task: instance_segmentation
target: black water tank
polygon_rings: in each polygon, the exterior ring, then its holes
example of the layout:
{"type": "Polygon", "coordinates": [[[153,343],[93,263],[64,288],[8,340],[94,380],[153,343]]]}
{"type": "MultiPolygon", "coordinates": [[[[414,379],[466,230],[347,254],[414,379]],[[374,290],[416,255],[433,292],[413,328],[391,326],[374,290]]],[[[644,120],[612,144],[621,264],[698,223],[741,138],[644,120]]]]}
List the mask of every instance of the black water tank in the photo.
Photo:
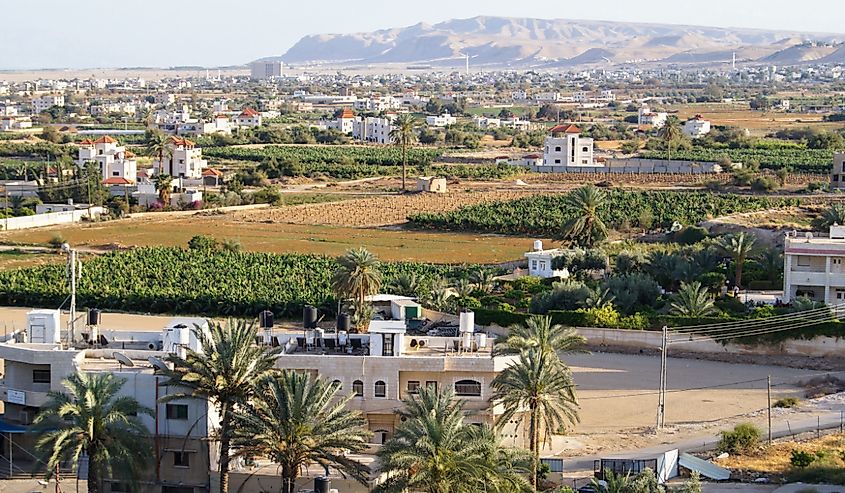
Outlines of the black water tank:
{"type": "Polygon", "coordinates": [[[306,305],[303,310],[303,322],[304,328],[308,329],[312,329],[317,327],[317,319],[318,315],[317,308],[310,305],[306,305]]]}
{"type": "Polygon", "coordinates": [[[274,324],[274,315],[272,311],[266,310],[259,313],[259,320],[260,328],[264,329],[268,329],[273,328],[274,324]]]}
{"type": "Polygon", "coordinates": [[[87,316],[87,326],[99,326],[101,321],[101,311],[98,309],[89,309],[87,316]]]}
{"type": "Polygon", "coordinates": [[[351,316],[347,313],[341,313],[337,320],[337,331],[349,331],[351,324],[351,316]]]}
{"type": "Polygon", "coordinates": [[[314,480],[314,489],[315,493],[329,493],[331,488],[331,482],[329,478],[325,477],[316,477],[314,480]]]}

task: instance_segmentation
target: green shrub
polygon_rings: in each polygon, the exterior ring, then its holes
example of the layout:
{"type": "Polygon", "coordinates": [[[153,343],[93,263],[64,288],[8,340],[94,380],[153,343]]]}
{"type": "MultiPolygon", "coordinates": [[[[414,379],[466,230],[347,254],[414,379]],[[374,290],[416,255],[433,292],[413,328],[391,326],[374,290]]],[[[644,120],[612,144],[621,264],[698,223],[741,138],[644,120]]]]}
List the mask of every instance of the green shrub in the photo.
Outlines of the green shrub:
{"type": "Polygon", "coordinates": [[[751,453],[758,447],[762,433],[757,427],[750,423],[743,423],[738,425],[732,431],[722,431],[720,440],[717,447],[719,452],[735,455],[739,455],[751,453]]]}
{"type": "Polygon", "coordinates": [[[48,241],[49,245],[55,248],[60,248],[65,242],[65,240],[63,236],[59,233],[55,233],[50,237],[52,238],[48,241]]]}
{"type": "Polygon", "coordinates": [[[805,451],[797,450],[792,450],[791,455],[790,462],[793,467],[804,468],[808,467],[816,460],[816,456],[813,454],[805,451]]]}
{"type": "Polygon", "coordinates": [[[685,245],[691,245],[702,241],[708,237],[708,232],[705,228],[697,226],[688,226],[674,233],[672,236],[674,242],[685,245]]]}
{"type": "Polygon", "coordinates": [[[189,240],[188,245],[188,249],[193,250],[206,251],[213,250],[217,249],[219,245],[218,241],[214,238],[210,236],[204,235],[196,235],[189,240]]]}
{"type": "Polygon", "coordinates": [[[793,408],[798,406],[800,402],[799,398],[793,397],[789,397],[785,398],[782,398],[773,403],[772,407],[777,408],[793,408]]]}

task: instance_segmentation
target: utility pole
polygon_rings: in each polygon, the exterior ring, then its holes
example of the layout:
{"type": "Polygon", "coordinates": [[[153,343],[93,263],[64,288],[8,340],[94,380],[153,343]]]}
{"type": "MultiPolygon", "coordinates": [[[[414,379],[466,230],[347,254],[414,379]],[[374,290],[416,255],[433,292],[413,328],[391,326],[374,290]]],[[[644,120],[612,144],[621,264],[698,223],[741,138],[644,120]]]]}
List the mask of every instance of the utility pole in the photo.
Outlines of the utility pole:
{"type": "Polygon", "coordinates": [[[768,404],[767,408],[768,424],[768,444],[771,445],[772,443],[772,408],[771,385],[771,375],[767,375],[767,398],[768,404]]]}
{"type": "Polygon", "coordinates": [[[659,398],[657,416],[657,430],[662,429],[665,423],[666,376],[668,337],[668,327],[663,325],[662,332],[661,357],[660,379],[659,390],[659,398]]]}
{"type": "Polygon", "coordinates": [[[70,299],[69,316],[67,332],[68,346],[72,345],[74,340],[76,312],[76,296],[78,269],[77,260],[77,251],[71,247],[67,242],[62,245],[62,250],[68,254],[68,272],[70,279],[70,286],[71,290],[70,299]]]}

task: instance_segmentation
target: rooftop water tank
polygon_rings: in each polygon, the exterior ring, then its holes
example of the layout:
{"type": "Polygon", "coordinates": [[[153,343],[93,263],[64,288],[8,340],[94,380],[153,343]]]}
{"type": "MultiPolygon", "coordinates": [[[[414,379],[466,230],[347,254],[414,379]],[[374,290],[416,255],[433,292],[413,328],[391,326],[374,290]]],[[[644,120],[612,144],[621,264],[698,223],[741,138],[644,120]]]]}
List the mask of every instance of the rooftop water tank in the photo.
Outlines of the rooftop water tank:
{"type": "Polygon", "coordinates": [[[538,252],[543,250],[543,244],[541,240],[535,240],[533,245],[534,251],[538,251],[538,252]]]}
{"type": "Polygon", "coordinates": [[[474,312],[470,310],[465,309],[461,311],[459,318],[459,329],[461,333],[474,333],[474,312]]]}
{"type": "Polygon", "coordinates": [[[27,313],[27,317],[26,334],[28,342],[32,343],[55,344],[61,342],[60,325],[60,314],[59,310],[33,310],[27,313]]]}

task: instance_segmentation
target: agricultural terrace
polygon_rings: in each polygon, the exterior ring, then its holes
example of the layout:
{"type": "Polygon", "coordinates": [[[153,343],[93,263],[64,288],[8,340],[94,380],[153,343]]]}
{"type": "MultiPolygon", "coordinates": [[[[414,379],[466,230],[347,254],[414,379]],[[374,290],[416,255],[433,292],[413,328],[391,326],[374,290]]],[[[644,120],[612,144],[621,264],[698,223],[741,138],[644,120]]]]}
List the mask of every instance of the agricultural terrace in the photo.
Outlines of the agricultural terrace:
{"type": "MultiPolygon", "coordinates": [[[[824,149],[781,148],[771,149],[758,148],[744,149],[719,149],[699,147],[694,147],[689,150],[674,150],[671,154],[671,160],[718,162],[726,158],[733,162],[744,163],[755,161],[759,163],[761,167],[775,170],[783,168],[789,168],[797,172],[812,173],[826,173],[830,171],[833,159],[833,151],[824,149]]],[[[638,154],[643,158],[656,159],[670,159],[670,154],[665,151],[642,151],[638,154]]]]}
{"type": "MultiPolygon", "coordinates": [[[[637,226],[647,230],[653,226],[668,227],[676,221],[684,225],[696,224],[704,220],[732,214],[799,205],[798,200],[699,192],[642,191],[609,190],[599,210],[599,217],[611,228],[621,228],[625,226],[637,226]]],[[[558,236],[563,225],[574,215],[567,203],[568,194],[567,195],[536,196],[513,200],[475,205],[440,214],[420,213],[409,217],[411,226],[424,229],[483,232],[509,234],[551,236],[558,236]]]]}
{"type": "MultiPolygon", "coordinates": [[[[306,303],[332,310],[336,303],[331,287],[331,277],[337,267],[335,259],[316,255],[255,253],[208,250],[185,250],[178,248],[141,248],[125,252],[116,252],[94,257],[84,262],[84,274],[77,293],[79,305],[89,307],[138,312],[200,314],[207,316],[252,316],[264,309],[269,309],[281,316],[297,316],[306,303]]],[[[0,296],[0,305],[15,306],[59,306],[69,294],[64,265],[58,264],[0,272],[0,285],[5,286],[0,296]]],[[[432,282],[443,278],[466,277],[479,266],[455,266],[402,262],[382,264],[381,271],[387,286],[401,275],[415,275],[421,290],[430,289],[432,282]]]]}

